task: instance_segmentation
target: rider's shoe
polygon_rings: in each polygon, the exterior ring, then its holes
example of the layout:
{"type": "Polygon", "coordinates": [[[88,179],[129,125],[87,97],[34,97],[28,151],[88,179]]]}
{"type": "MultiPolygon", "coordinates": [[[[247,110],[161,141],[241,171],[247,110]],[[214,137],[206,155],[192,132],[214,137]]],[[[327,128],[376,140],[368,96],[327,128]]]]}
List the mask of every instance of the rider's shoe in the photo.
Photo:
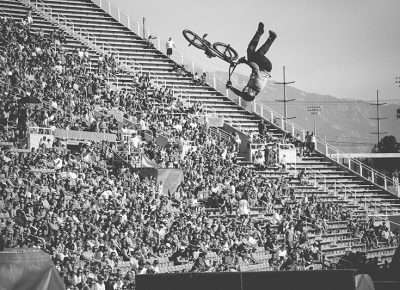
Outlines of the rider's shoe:
{"type": "Polygon", "coordinates": [[[261,33],[262,35],[264,32],[264,23],[263,22],[259,22],[257,32],[261,33]]]}
{"type": "Polygon", "coordinates": [[[274,31],[270,30],[269,31],[269,39],[270,37],[273,41],[277,36],[277,35],[274,31]]]}

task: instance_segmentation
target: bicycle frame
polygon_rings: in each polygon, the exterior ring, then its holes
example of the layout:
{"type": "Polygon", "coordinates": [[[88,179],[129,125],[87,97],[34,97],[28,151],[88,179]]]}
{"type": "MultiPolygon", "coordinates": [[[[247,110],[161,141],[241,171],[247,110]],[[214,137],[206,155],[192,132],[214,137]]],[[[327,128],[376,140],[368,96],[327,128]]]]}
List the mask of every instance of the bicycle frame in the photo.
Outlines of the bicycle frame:
{"type": "Polygon", "coordinates": [[[192,45],[200,49],[204,50],[208,58],[217,57],[231,64],[232,65],[238,56],[237,52],[233,48],[226,44],[221,42],[216,42],[213,44],[206,39],[207,34],[205,34],[201,37],[196,34],[190,30],[186,29],[183,32],[184,37],[189,41],[189,46],[192,45]],[[224,51],[220,51],[217,47],[221,47],[225,49],[224,51]]]}
{"type": "Polygon", "coordinates": [[[228,81],[231,82],[231,77],[236,68],[239,63],[237,62],[232,62],[229,68],[229,74],[228,81]]]}

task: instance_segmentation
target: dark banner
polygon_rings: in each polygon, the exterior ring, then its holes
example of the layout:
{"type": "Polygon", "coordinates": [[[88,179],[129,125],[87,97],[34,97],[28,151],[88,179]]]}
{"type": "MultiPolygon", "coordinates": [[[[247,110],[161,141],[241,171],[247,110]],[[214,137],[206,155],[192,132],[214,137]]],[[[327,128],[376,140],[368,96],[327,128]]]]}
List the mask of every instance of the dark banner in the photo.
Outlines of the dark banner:
{"type": "Polygon", "coordinates": [[[136,276],[136,290],[188,290],[186,289],[200,290],[270,290],[355,290],[355,271],[349,270],[335,270],[333,271],[282,271],[260,272],[241,272],[219,273],[193,273],[171,274],[147,275],[140,275],[136,276]]]}

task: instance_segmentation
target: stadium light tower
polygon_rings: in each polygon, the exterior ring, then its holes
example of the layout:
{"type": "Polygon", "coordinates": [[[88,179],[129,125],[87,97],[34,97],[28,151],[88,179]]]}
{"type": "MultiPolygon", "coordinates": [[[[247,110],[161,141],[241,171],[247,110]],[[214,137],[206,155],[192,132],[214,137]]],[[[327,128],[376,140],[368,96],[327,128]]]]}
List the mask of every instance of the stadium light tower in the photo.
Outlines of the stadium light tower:
{"type": "Polygon", "coordinates": [[[317,117],[322,111],[323,106],[317,105],[315,106],[307,106],[307,111],[311,113],[310,114],[314,116],[313,127],[313,131],[315,135],[316,136],[317,136],[316,127],[316,121],[317,117]]]}
{"type": "Polygon", "coordinates": [[[289,119],[293,119],[296,117],[291,117],[287,118],[287,103],[295,100],[296,99],[291,99],[287,100],[286,97],[286,85],[294,83],[295,81],[286,82],[285,73],[285,66],[283,66],[283,82],[275,82],[276,84],[283,85],[283,100],[276,100],[276,102],[282,102],[284,105],[284,127],[283,129],[286,130],[286,120],[289,119]]]}
{"type": "Polygon", "coordinates": [[[377,132],[373,132],[370,134],[376,134],[378,141],[377,139],[378,144],[380,140],[380,135],[385,134],[387,134],[387,132],[381,132],[380,130],[380,126],[381,120],[388,119],[385,117],[380,117],[380,112],[379,110],[380,106],[385,105],[387,104],[385,103],[379,103],[379,92],[377,89],[376,96],[376,103],[370,103],[370,105],[376,106],[376,114],[377,114],[375,118],[371,118],[369,119],[377,120],[377,132]]]}

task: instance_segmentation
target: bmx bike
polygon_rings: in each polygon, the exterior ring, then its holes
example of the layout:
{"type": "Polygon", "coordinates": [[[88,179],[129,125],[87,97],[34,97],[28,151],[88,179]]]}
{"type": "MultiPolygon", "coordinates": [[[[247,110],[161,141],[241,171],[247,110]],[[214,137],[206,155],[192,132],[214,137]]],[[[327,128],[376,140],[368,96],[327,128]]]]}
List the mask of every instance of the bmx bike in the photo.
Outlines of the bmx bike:
{"type": "Polygon", "coordinates": [[[183,35],[189,43],[189,47],[192,45],[199,49],[204,50],[206,55],[210,58],[217,57],[231,64],[232,64],[236,61],[238,57],[238,53],[228,44],[220,42],[216,42],[212,45],[206,38],[207,34],[204,34],[203,37],[198,36],[198,35],[190,30],[187,29],[183,30],[183,35]]]}
{"type": "Polygon", "coordinates": [[[228,82],[231,83],[231,77],[238,64],[242,62],[240,58],[239,61],[235,61],[238,59],[238,53],[228,44],[220,42],[216,42],[212,45],[207,39],[206,41],[207,34],[204,34],[203,37],[198,36],[198,35],[190,30],[187,29],[183,30],[183,35],[189,43],[189,47],[192,45],[199,49],[204,50],[206,55],[210,58],[217,57],[229,63],[230,64],[229,71],[229,77],[228,82]]]}

